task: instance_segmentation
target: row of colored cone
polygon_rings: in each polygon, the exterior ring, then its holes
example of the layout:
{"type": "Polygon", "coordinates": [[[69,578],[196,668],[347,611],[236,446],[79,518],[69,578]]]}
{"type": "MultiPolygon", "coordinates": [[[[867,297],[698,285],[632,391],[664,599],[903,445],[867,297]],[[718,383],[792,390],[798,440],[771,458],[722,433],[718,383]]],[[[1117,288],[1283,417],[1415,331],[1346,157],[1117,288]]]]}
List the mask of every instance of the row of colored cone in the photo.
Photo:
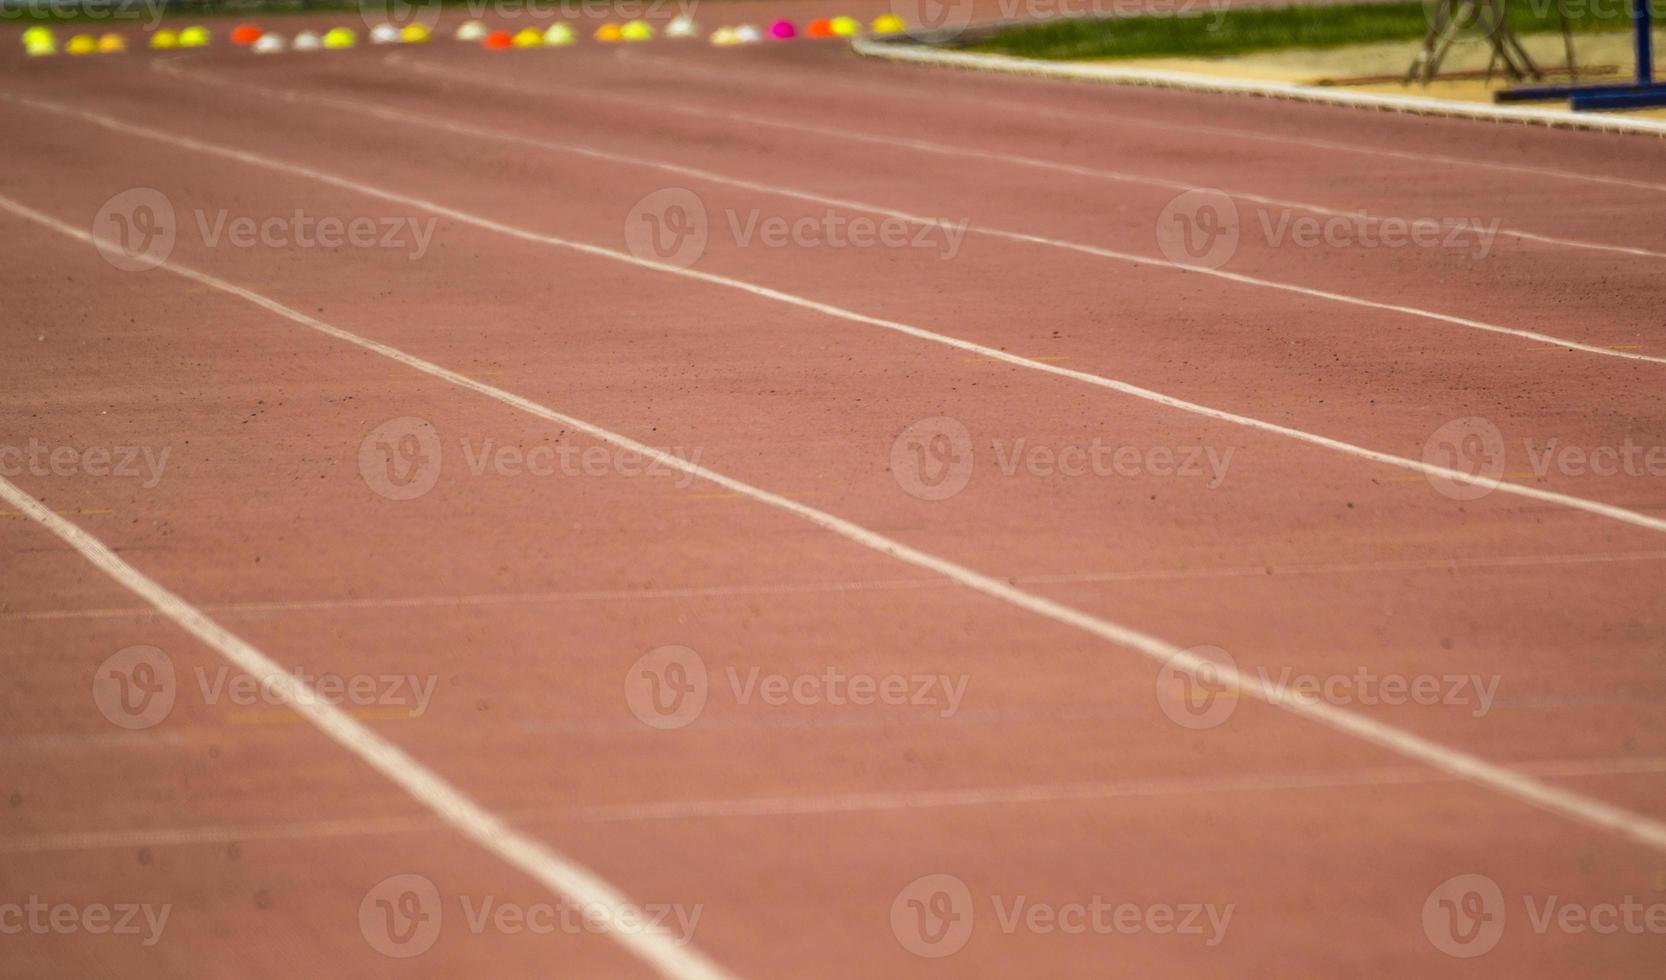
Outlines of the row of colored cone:
{"type": "MultiPolygon", "coordinates": [[[[564,46],[576,43],[577,37],[570,25],[557,23],[542,31],[528,26],[516,32],[490,30],[481,21],[468,21],[458,27],[454,36],[458,41],[477,42],[491,50],[564,46]]],[[[595,40],[605,43],[649,41],[655,36],[655,28],[645,20],[633,20],[623,24],[611,23],[600,25],[592,35],[595,40]]],[[[862,33],[861,22],[847,16],[814,19],[806,25],[805,35],[814,38],[854,37],[862,33]]],[[[738,27],[721,26],[708,37],[711,44],[722,46],[760,42],[767,33],[752,25],[742,25],[738,27]]],[[[664,31],[666,38],[696,38],[700,32],[690,17],[678,16],[668,23],[664,31]]],[[[869,29],[876,34],[899,33],[905,29],[905,23],[898,16],[887,14],[874,19],[869,29]]],[[[769,37],[783,41],[798,36],[798,29],[791,21],[783,19],[772,22],[766,30],[769,37]]]]}
{"type": "MultiPolygon", "coordinates": [[[[83,55],[97,53],[118,53],[128,49],[123,35],[112,33],[107,33],[97,37],[89,34],[78,34],[71,37],[64,45],[64,52],[71,55],[83,55]]],[[[46,26],[37,25],[24,30],[21,40],[27,56],[36,57],[56,54],[58,50],[57,40],[52,30],[46,26]]]]}
{"type": "MultiPolygon", "coordinates": [[[[252,24],[243,24],[232,30],[231,39],[234,44],[250,47],[256,53],[278,53],[288,49],[299,51],[312,51],[321,49],[342,49],[356,47],[357,33],[346,27],[334,28],[321,34],[311,31],[301,31],[289,42],[280,34],[268,32],[252,24]]],[[[370,39],[373,44],[414,44],[428,41],[431,35],[427,26],[413,23],[402,28],[389,24],[379,24],[370,31],[370,39]]]]}
{"type": "MultiPolygon", "coordinates": [[[[341,26],[322,33],[302,30],[290,40],[252,24],[239,24],[228,35],[232,43],[262,54],[295,51],[353,48],[358,43],[355,31],[341,26]]],[[[468,21],[455,30],[457,40],[482,43],[487,49],[498,49],[565,46],[576,43],[577,37],[571,26],[559,22],[542,31],[529,27],[516,32],[490,31],[481,21],[468,21]]],[[[709,37],[710,43],[721,46],[754,43],[768,37],[784,40],[798,36],[796,25],[785,19],[772,22],[764,32],[752,25],[718,27],[709,37]]],[[[161,29],[150,35],[149,48],[164,49],[206,47],[213,38],[205,27],[193,26],[179,30],[161,29]]],[[[605,43],[647,41],[655,37],[655,28],[645,20],[633,20],[623,24],[609,23],[596,28],[593,39],[605,43]]],[[[70,55],[123,52],[128,46],[120,34],[108,33],[96,38],[85,34],[72,36],[63,49],[70,55]]],[[[373,44],[422,43],[430,39],[429,29],[419,23],[400,27],[382,23],[371,30],[370,39],[373,44]]],[[[818,18],[807,23],[804,35],[814,38],[854,37],[861,33],[861,24],[852,17],[818,18]]],[[[28,56],[57,54],[57,40],[49,27],[33,26],[22,34],[28,56]]],[[[670,38],[691,38],[700,35],[697,26],[687,15],[676,17],[665,26],[664,35],[670,38]]],[[[876,34],[898,33],[905,28],[901,18],[888,14],[875,18],[869,28],[876,34]]]]}

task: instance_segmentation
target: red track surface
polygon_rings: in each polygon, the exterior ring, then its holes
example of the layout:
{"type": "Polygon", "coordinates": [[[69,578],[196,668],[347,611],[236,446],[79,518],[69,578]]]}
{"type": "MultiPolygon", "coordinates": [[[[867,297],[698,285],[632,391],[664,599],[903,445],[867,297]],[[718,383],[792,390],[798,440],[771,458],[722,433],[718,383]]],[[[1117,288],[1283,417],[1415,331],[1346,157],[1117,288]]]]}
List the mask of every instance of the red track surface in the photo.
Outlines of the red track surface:
{"type": "MultiPolygon", "coordinates": [[[[169,271],[121,272],[84,241],[0,209],[5,298],[0,358],[0,445],[74,448],[70,475],[8,470],[8,480],[287,669],[346,676],[415,675],[436,685],[417,717],[395,696],[343,709],[490,812],[644,904],[699,911],[690,949],[743,976],[1658,976],[1666,963],[1666,785],[1666,547],[1662,477],[1535,468],[1527,448],[1666,446],[1665,366],[1163,267],[1155,230],[1175,182],[1407,218],[1480,218],[1547,238],[1665,252],[1666,149],[1647,140],[1359,114],[1315,107],[930,72],[862,61],[828,44],[729,50],[659,44],[496,55],[461,45],[261,60],[227,49],[186,56],[4,64],[4,91],[62,107],[0,100],[0,197],[83,232],[117,192],[154,187],[178,215],[171,261],[559,412],[648,444],[1067,607],[1187,647],[1223,648],[1243,670],[1336,678],[1326,701],[1343,712],[1531,777],[1559,801],[1619,808],[1619,830],[1242,695],[1224,724],[1187,726],[1181,685],[1145,655],[861,545],[769,504],[687,474],[634,476],[605,456],[595,476],[469,466],[484,447],[583,451],[601,442],[169,271]],[[1501,492],[1454,500],[1417,472],[1039,370],[1051,364],[1414,461],[1448,421],[1480,415],[1503,434],[1509,482],[1627,509],[1621,519],[1501,492]],[[666,187],[692,190],[709,216],[709,242],[693,269],[1034,359],[1026,366],[717,284],[520,237],[512,229],[626,252],[627,214],[666,187]],[[332,176],[448,208],[420,260],[409,248],[210,245],[196,217],[432,219],[428,206],[368,196],[332,176]],[[952,259],[940,248],[741,244],[748,221],[863,216],[781,190],[971,224],[952,259]],[[949,675],[964,697],[898,705],[739,702],[727,670],[801,677],[949,675]],[[1222,478],[1001,468],[1019,439],[1028,447],[1200,448],[1227,462],[1222,478]],[[626,702],[640,656],[667,644],[697,650],[711,677],[705,711],[684,728],[650,729],[626,702]],[[1232,908],[1222,934],[1063,929],[1000,917],[1021,896],[1033,906],[1130,905],[1147,925],[1169,907],[1232,908]],[[428,422],[444,450],[432,490],[407,501],[382,496],[377,428],[404,417],[428,422]],[[964,490],[920,500],[909,426],[945,416],[966,428],[975,464],[964,490]],[[1469,687],[1434,704],[1370,704],[1378,680],[1476,676],[1498,687],[1484,711],[1469,687]],[[167,450],[160,479],[88,475],[87,447],[167,450]],[[921,943],[911,896],[974,925],[964,948],[921,943]],[[1550,902],[1591,913],[1630,902],[1645,910],[1606,933],[1541,914],[1550,902]],[[1433,892],[1460,874],[1491,878],[1499,897],[1455,889],[1453,912],[1433,892]],[[704,177],[578,155],[558,143],[700,170],[704,177]],[[904,890],[935,873],[964,882],[964,899],[904,890]],[[1012,156],[1140,176],[1135,182],[1016,163],[1012,156]],[[71,109],[171,135],[169,143],[67,114],[71,109]],[[1062,241],[1150,257],[1140,264],[1058,247],[1062,241]],[[1464,942],[1480,913],[1503,934],[1464,942]]],[[[654,972],[625,943],[571,928],[539,934],[467,919],[487,898],[528,909],[560,898],[284,707],[205,692],[226,661],[15,507],[0,514],[0,625],[6,669],[0,707],[0,902],[168,906],[160,941],[52,927],[0,936],[5,976],[633,976],[654,972]],[[178,678],[172,712],[149,729],[117,728],[90,696],[105,658],[136,644],[164,650],[178,678]],[[438,893],[431,947],[373,944],[403,885],[422,875],[438,893]]],[[[1266,241],[1257,205],[1239,199],[1244,235],[1226,271],[1663,358],[1662,258],[1500,235],[1484,260],[1443,248],[1298,247],[1266,241]]],[[[929,477],[955,446],[925,428],[929,477]]]]}

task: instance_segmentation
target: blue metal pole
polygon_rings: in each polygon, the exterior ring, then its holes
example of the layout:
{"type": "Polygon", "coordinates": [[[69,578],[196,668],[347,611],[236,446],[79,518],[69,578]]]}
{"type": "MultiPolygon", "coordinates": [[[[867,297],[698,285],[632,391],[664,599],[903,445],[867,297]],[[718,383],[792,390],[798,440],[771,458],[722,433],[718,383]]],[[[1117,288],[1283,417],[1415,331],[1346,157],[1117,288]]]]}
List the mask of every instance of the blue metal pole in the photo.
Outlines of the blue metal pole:
{"type": "Polygon", "coordinates": [[[1650,0],[1632,0],[1632,10],[1635,34],[1636,76],[1638,85],[1650,85],[1653,79],[1652,34],[1650,0]]]}

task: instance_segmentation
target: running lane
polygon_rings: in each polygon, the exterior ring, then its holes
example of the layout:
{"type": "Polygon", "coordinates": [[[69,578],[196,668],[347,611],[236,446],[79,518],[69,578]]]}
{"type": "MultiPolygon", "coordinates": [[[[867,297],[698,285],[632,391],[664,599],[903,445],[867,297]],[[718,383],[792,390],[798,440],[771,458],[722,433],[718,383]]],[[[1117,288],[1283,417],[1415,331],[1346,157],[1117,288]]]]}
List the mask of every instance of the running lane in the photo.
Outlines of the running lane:
{"type": "MultiPolygon", "coordinates": [[[[1433,887],[1459,872],[1488,873],[1504,883],[1514,925],[1486,965],[1525,973],[1634,972],[1652,962],[1651,937],[1533,933],[1519,899],[1558,895],[1587,907],[1642,891],[1659,857],[1608,835],[1425,770],[1252,702],[1212,729],[1171,721],[1154,664],[951,587],[713,487],[626,476],[614,456],[594,476],[536,477],[503,462],[470,466],[492,447],[564,447],[569,437],[496,404],[330,342],[195,285],[115,272],[89,249],[9,215],[6,236],[51,259],[19,309],[16,435],[59,445],[163,443],[194,464],[149,498],[114,480],[19,479],[80,521],[125,520],[111,543],[290,665],[357,673],[434,675],[461,691],[418,720],[382,721],[388,738],[642,900],[706,905],[696,943],[741,974],[1092,973],[1111,955],[1137,975],[1193,975],[1248,961],[1276,973],[1463,973],[1431,944],[1422,911],[1433,887]],[[1022,894],[1056,907],[1089,900],[1238,907],[1220,948],[1192,936],[1068,936],[1026,925],[1007,932],[992,905],[1022,894]],[[969,699],[946,719],[932,702],[882,712],[815,703],[741,704],[729,676],[784,675],[965,676],[969,699]],[[636,656],[667,643],[699,650],[716,680],[708,711],[684,730],[650,731],[620,695],[636,656]],[[915,877],[945,871],[968,883],[978,919],[967,951],[942,962],[912,956],[890,913],[915,877]],[[433,490],[407,502],[381,497],[360,450],[383,424],[411,416],[435,426],[446,460],[433,490]],[[957,807],[909,794],[970,788],[957,807]],[[1028,784],[1029,803],[1000,802],[1013,784],[1028,784]]],[[[193,215],[426,217],[343,189],[58,120],[11,151],[36,164],[3,192],[80,228],[138,169],[187,216],[174,257],[507,389],[666,447],[701,450],[701,462],[1060,599],[1187,643],[1216,642],[1250,664],[1290,658],[1306,669],[1498,673],[1528,718],[1477,717],[1464,705],[1377,711],[1380,717],[1643,812],[1658,812],[1658,621],[1658,534],[1493,495],[1459,503],[1423,483],[1384,480],[1363,462],[1174,415],[1171,410],[599,258],[566,254],[452,220],[436,225],[428,251],[210,246],[193,215]],[[1238,454],[1220,487],[1146,473],[1079,480],[1027,469],[1006,478],[980,445],[990,432],[1059,450],[1106,433],[1144,449],[1194,443],[1238,454]],[[892,453],[906,425],[948,413],[978,433],[981,472],[946,502],[912,497],[892,453]],[[66,139],[92,155],[57,154],[66,139]]],[[[225,94],[159,111],[105,96],[122,118],[305,162],[548,233],[603,239],[653,183],[624,171],[574,172],[544,158],[225,94]]],[[[397,869],[440,880],[449,921],[438,948],[479,969],[512,973],[529,953],[586,973],[627,972],[632,962],[603,942],[575,963],[560,946],[459,931],[456,896],[498,891],[493,880],[445,875],[441,857],[364,868],[325,849],[302,852],[337,899],[293,898],[330,927],[358,974],[396,966],[366,955],[355,912],[366,889],[397,869]]],[[[83,705],[90,668],[135,631],[77,636],[86,621],[120,620],[134,603],[71,562],[23,581],[8,605],[45,651],[75,650],[83,673],[47,677],[49,705],[83,705]]],[[[845,252],[827,258],[831,300],[954,330],[944,294],[1029,261],[1003,243],[934,280],[912,256],[845,252]]],[[[286,814],[222,781],[226,809],[174,798],[179,822],[286,823],[305,841],[332,817],[419,817],[394,793],[353,813],[286,814]]],[[[716,248],[717,270],[760,278],[800,275],[777,253],[716,248]]],[[[314,795],[276,760],[249,766],[304,801],[340,799],[344,767],[320,770],[314,795]]],[[[1649,486],[1566,478],[1556,488],[1645,508],[1649,486]]],[[[1297,413],[1266,387],[1237,391],[1235,408],[1297,413]]],[[[1624,433],[1570,414],[1567,432],[1584,441],[1624,433]]],[[[140,814],[114,811],[74,829],[121,832],[140,814]]],[[[412,840],[390,822],[365,835],[409,854],[412,840]]],[[[169,869],[172,887],[219,891],[191,871],[169,869]]],[[[212,929],[180,943],[235,956],[212,929]]],[[[197,663],[176,637],[145,634],[182,660],[197,663]]],[[[14,133],[45,117],[7,106],[14,133]]],[[[7,554],[55,549],[38,531],[7,554]]],[[[1651,367],[1598,360],[1610,379],[1651,367]]],[[[1440,389],[1413,387],[1395,399],[1415,407],[1440,389]]],[[[425,954],[415,965],[439,976],[452,964],[425,954]]],[[[475,854],[471,875],[502,871],[475,854]]]]}

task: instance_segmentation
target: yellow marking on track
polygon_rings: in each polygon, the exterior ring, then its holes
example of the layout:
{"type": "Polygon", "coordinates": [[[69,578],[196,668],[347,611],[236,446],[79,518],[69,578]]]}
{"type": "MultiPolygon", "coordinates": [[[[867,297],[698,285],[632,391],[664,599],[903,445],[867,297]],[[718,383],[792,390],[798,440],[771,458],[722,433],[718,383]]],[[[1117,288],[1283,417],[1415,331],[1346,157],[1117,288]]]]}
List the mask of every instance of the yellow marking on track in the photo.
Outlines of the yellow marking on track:
{"type": "MultiPolygon", "coordinates": [[[[1603,345],[1603,349],[1618,351],[1639,350],[1643,348],[1643,345],[1637,344],[1626,344],[1622,345],[1603,345]]],[[[1564,351],[1571,350],[1571,348],[1555,345],[1545,345],[1526,348],[1530,351],[1564,351]]]]}

